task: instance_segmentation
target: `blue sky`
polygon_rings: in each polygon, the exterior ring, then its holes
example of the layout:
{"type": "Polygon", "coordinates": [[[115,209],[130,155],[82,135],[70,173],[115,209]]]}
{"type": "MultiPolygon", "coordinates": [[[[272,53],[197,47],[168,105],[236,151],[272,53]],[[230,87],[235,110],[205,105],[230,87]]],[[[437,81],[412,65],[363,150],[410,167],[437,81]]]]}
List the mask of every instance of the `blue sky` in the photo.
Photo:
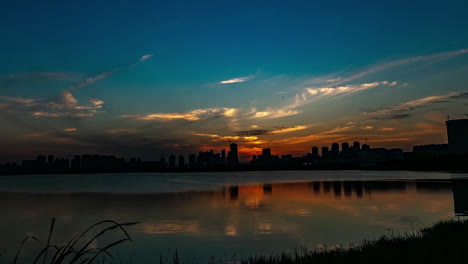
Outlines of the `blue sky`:
{"type": "Polygon", "coordinates": [[[258,152],[263,147],[271,147],[278,153],[306,153],[312,145],[326,145],[336,141],[351,141],[369,138],[372,145],[411,149],[411,145],[446,142],[442,120],[448,115],[461,118],[466,112],[468,49],[468,3],[463,1],[151,1],[10,1],[3,3],[0,13],[0,30],[2,34],[0,45],[0,118],[5,127],[0,144],[5,150],[0,156],[4,160],[30,156],[40,152],[52,152],[63,155],[98,152],[150,158],[157,158],[161,155],[221,147],[229,140],[238,141],[245,156],[258,152]]]}

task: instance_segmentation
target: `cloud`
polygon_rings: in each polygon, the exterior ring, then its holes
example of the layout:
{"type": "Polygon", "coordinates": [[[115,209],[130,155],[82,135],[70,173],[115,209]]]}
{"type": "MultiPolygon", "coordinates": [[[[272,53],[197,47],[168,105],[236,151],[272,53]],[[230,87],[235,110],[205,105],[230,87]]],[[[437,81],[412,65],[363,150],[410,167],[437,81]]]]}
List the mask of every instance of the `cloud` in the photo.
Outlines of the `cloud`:
{"type": "Polygon", "coordinates": [[[70,87],[69,90],[69,91],[73,91],[75,90],[83,87],[94,83],[111,75],[112,74],[121,70],[121,68],[119,68],[111,71],[105,72],[98,75],[97,76],[88,78],[81,82],[77,84],[70,87]]]}
{"type": "Polygon", "coordinates": [[[248,130],[234,132],[239,136],[251,136],[264,135],[269,133],[271,131],[264,129],[254,129],[252,130],[248,130]]]}
{"type": "Polygon", "coordinates": [[[366,90],[381,86],[393,87],[399,84],[395,81],[393,82],[385,81],[376,81],[378,82],[364,83],[360,84],[346,85],[331,87],[316,87],[318,88],[311,87],[305,88],[303,93],[296,94],[295,102],[287,107],[289,108],[295,108],[307,103],[314,102],[327,99],[335,99],[341,97],[346,96],[366,90]]]}
{"type": "Polygon", "coordinates": [[[65,130],[64,128],[64,132],[74,132],[79,130],[76,128],[66,128],[65,130]]]}
{"type": "Polygon", "coordinates": [[[303,130],[308,128],[308,126],[305,126],[301,125],[299,126],[295,126],[283,127],[279,127],[275,130],[271,131],[272,134],[280,134],[287,133],[295,131],[303,130]]]}
{"type": "Polygon", "coordinates": [[[404,114],[395,114],[383,116],[373,117],[373,119],[380,120],[397,120],[404,119],[408,118],[412,116],[412,114],[408,114],[402,113],[404,114]]]}
{"type": "Polygon", "coordinates": [[[0,74],[0,80],[22,80],[43,81],[49,80],[64,81],[78,81],[83,77],[83,73],[56,72],[49,72],[43,71],[45,72],[34,72],[20,73],[4,74],[0,74]]]}
{"type": "Polygon", "coordinates": [[[110,134],[140,134],[144,132],[141,130],[130,128],[117,128],[119,129],[114,129],[108,130],[106,131],[110,134]]]}
{"type": "Polygon", "coordinates": [[[142,61],[144,61],[152,57],[154,55],[152,54],[145,54],[147,55],[143,55],[140,59],[140,63],[142,61]]]}
{"type": "Polygon", "coordinates": [[[94,115],[102,112],[104,101],[96,99],[90,99],[90,105],[79,105],[77,99],[68,91],[62,91],[55,100],[47,101],[39,98],[35,99],[31,98],[20,98],[0,96],[0,100],[6,101],[5,106],[11,113],[18,112],[22,114],[26,114],[37,117],[47,117],[51,118],[66,117],[74,117],[78,118],[95,116],[94,115]]]}
{"type": "Polygon", "coordinates": [[[144,120],[148,121],[153,120],[167,121],[178,120],[195,121],[199,121],[213,119],[223,117],[234,117],[238,114],[238,109],[232,108],[221,107],[219,108],[197,109],[186,112],[180,113],[156,113],[144,115],[122,115],[121,117],[125,118],[129,118],[137,120],[144,120]]]}
{"type": "Polygon", "coordinates": [[[285,109],[275,109],[269,108],[265,110],[261,111],[257,111],[254,107],[249,113],[251,119],[271,119],[285,117],[295,115],[300,113],[300,111],[285,109]]]}
{"type": "Polygon", "coordinates": [[[253,76],[246,76],[244,77],[239,77],[227,80],[221,81],[220,80],[219,84],[227,84],[238,83],[245,82],[253,78],[253,76]]]}
{"type": "Polygon", "coordinates": [[[419,109],[431,104],[438,103],[447,102],[451,100],[462,99],[468,98],[465,92],[451,92],[446,94],[429,96],[422,98],[391,106],[379,108],[368,111],[364,114],[372,116],[372,118],[381,120],[394,119],[402,119],[410,117],[411,115],[409,112],[419,109]]]}

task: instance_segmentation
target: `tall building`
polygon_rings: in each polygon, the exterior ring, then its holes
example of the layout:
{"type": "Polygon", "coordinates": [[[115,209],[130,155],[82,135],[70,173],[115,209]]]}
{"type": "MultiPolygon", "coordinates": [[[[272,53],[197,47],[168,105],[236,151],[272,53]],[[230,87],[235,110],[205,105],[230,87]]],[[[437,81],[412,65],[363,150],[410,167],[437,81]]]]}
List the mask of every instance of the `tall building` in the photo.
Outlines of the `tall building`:
{"type": "Polygon", "coordinates": [[[318,157],[319,155],[319,151],[318,147],[314,146],[312,148],[312,156],[314,157],[318,157]]]}
{"type": "Polygon", "coordinates": [[[349,143],[347,142],[343,142],[342,145],[342,152],[346,152],[349,151],[349,143]]]}
{"type": "Polygon", "coordinates": [[[338,157],[339,155],[339,143],[332,143],[331,151],[331,155],[334,157],[338,157]]]}
{"type": "Polygon", "coordinates": [[[266,149],[262,149],[262,154],[264,158],[270,158],[271,156],[271,149],[267,148],[266,149]]]}
{"type": "Polygon", "coordinates": [[[189,166],[190,168],[194,168],[196,165],[196,155],[194,154],[190,154],[189,157],[189,166]]]}
{"type": "Polygon", "coordinates": [[[353,143],[353,148],[355,151],[359,151],[361,149],[360,146],[360,142],[356,141],[354,142],[353,143]]]}
{"type": "Polygon", "coordinates": [[[221,152],[221,164],[223,164],[223,166],[226,162],[226,153],[225,149],[222,149],[221,152]]]}
{"type": "Polygon", "coordinates": [[[176,156],[171,154],[169,157],[169,168],[175,168],[176,164],[176,156]]]}
{"type": "Polygon", "coordinates": [[[468,155],[468,119],[459,119],[457,120],[450,120],[446,121],[448,140],[449,155],[468,155]]]}
{"type": "Polygon", "coordinates": [[[185,159],[183,155],[180,155],[179,158],[179,162],[178,167],[180,168],[184,168],[185,166],[185,159]]]}
{"type": "Polygon", "coordinates": [[[323,147],[322,148],[322,157],[324,157],[324,158],[328,156],[329,148],[325,146],[323,147]]]}
{"type": "Polygon", "coordinates": [[[239,164],[238,151],[238,147],[236,143],[232,143],[231,145],[230,143],[230,150],[228,154],[229,164],[229,165],[233,166],[237,166],[239,164]]]}

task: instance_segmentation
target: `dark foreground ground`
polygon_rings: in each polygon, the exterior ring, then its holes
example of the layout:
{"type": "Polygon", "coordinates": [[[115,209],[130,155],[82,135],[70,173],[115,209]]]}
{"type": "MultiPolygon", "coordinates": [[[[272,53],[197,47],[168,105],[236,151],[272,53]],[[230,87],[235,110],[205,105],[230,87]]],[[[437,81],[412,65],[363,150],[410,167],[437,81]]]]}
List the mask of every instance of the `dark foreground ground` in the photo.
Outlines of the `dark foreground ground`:
{"type": "MultiPolygon", "coordinates": [[[[207,260],[207,264],[288,264],[325,263],[329,264],[340,263],[468,263],[468,220],[452,220],[440,222],[429,228],[423,229],[412,234],[388,236],[383,236],[377,240],[365,241],[360,245],[329,249],[317,249],[313,250],[301,249],[290,252],[283,252],[270,256],[256,256],[240,259],[234,257],[230,260],[207,260]]],[[[52,245],[47,242],[42,250],[40,250],[32,263],[133,263],[130,261],[123,261],[118,257],[118,249],[126,243],[131,243],[131,239],[125,228],[138,223],[118,224],[112,221],[103,221],[88,229],[80,236],[73,238],[64,245],[52,245]],[[123,239],[110,241],[108,245],[98,248],[91,248],[93,240],[114,232],[120,233],[123,239]]],[[[171,259],[155,256],[155,264],[197,264],[192,261],[185,263],[176,253],[171,259]]],[[[16,259],[8,263],[28,263],[21,260],[20,247],[16,259]]],[[[53,234],[54,224],[53,220],[51,227],[48,242],[53,234]]]]}
{"type": "Polygon", "coordinates": [[[284,253],[274,256],[260,256],[252,257],[242,260],[242,263],[249,264],[270,264],[289,263],[293,264],[308,263],[362,263],[468,263],[468,221],[456,220],[452,220],[438,223],[431,227],[412,234],[388,237],[383,235],[380,239],[373,241],[365,241],[359,246],[352,246],[345,249],[310,250],[299,250],[291,254],[284,253]]]}

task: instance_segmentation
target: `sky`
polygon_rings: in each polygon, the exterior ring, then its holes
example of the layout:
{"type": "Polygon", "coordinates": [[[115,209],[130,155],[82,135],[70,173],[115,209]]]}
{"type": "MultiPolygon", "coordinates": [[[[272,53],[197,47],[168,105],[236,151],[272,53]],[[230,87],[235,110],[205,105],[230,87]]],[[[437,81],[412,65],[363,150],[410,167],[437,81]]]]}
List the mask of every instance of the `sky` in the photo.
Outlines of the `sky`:
{"type": "Polygon", "coordinates": [[[19,1],[3,1],[0,11],[0,123],[0,162],[16,161],[43,153],[67,157],[77,154],[97,153],[154,160],[166,155],[195,153],[213,149],[217,152],[232,142],[238,143],[241,159],[246,160],[268,147],[275,154],[305,155],[314,146],[328,146],[335,142],[367,141],[372,147],[401,148],[408,152],[414,145],[447,143],[444,120],[466,118],[468,111],[468,1],[462,1],[195,1],[19,1]]]}

